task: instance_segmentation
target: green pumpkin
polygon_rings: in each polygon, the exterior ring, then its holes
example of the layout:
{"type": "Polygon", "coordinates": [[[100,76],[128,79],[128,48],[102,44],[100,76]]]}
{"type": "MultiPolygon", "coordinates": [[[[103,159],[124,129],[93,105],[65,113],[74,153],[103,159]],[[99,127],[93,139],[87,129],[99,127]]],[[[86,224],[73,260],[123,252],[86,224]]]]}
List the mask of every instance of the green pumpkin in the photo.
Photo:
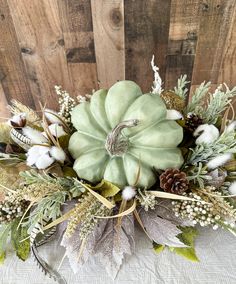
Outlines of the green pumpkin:
{"type": "Polygon", "coordinates": [[[143,95],[138,85],[131,81],[120,81],[115,84],[108,90],[99,90],[94,93],[90,102],[85,102],[76,106],[72,112],[72,122],[77,131],[71,137],[69,143],[69,151],[75,160],[74,169],[79,177],[93,183],[98,182],[103,179],[107,180],[119,186],[134,185],[140,168],[140,174],[137,186],[148,188],[154,184],[156,179],[153,169],[179,168],[183,162],[181,151],[177,146],[182,140],[183,136],[182,128],[174,121],[166,120],[166,107],[160,96],[151,93],[143,95]]]}

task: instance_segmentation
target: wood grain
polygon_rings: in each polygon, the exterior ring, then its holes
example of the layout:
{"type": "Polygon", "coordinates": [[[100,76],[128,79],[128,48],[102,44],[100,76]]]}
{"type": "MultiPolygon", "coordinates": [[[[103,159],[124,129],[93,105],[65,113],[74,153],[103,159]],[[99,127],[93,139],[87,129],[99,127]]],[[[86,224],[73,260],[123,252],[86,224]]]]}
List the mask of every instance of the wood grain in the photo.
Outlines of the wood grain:
{"type": "Polygon", "coordinates": [[[189,82],[191,81],[194,62],[196,50],[196,46],[199,26],[201,1],[199,0],[186,0],[182,1],[172,0],[171,4],[171,8],[170,27],[168,48],[167,63],[165,82],[165,87],[168,89],[172,89],[176,84],[177,80],[181,74],[186,74],[189,82]]]}
{"type": "Polygon", "coordinates": [[[12,19],[9,8],[6,1],[0,0],[0,36],[1,34],[0,43],[0,78],[1,84],[8,102],[13,98],[14,98],[34,108],[34,103],[31,95],[29,85],[26,77],[26,73],[22,59],[16,34],[12,19]]]}
{"type": "Polygon", "coordinates": [[[233,88],[236,84],[236,67],[235,69],[236,63],[236,2],[234,2],[233,13],[232,12],[231,25],[228,34],[227,38],[224,45],[224,50],[222,58],[222,62],[218,78],[218,83],[220,83],[224,82],[231,88],[233,88]]]}
{"type": "Polygon", "coordinates": [[[124,0],[116,0],[112,1],[108,0],[91,0],[92,8],[93,27],[94,31],[95,49],[97,64],[98,80],[101,88],[108,88],[117,81],[125,79],[125,62],[124,39],[124,5],[123,7],[124,0]]]}
{"type": "Polygon", "coordinates": [[[168,42],[171,1],[169,0],[142,0],[144,1],[124,0],[125,34],[125,48],[126,52],[125,61],[125,75],[126,79],[133,80],[137,82],[142,88],[144,92],[150,91],[153,80],[153,75],[150,64],[153,53],[155,56],[155,63],[159,66],[161,77],[165,79],[166,59],[168,42]]]}
{"type": "Polygon", "coordinates": [[[8,0],[16,31],[20,47],[30,83],[31,90],[34,95],[34,100],[37,105],[39,100],[44,103],[46,103],[48,107],[55,108],[57,107],[56,95],[54,91],[54,85],[61,85],[70,92],[72,89],[71,78],[70,78],[65,55],[63,42],[64,42],[60,24],[58,8],[56,0],[41,0],[43,1],[33,0],[30,1],[24,0],[19,1],[15,0],[8,0]]]}
{"type": "Polygon", "coordinates": [[[5,121],[6,121],[6,119],[10,116],[10,112],[7,107],[8,103],[7,102],[3,88],[1,82],[0,83],[0,122],[5,121]]]}
{"type": "Polygon", "coordinates": [[[220,70],[222,58],[229,28],[230,28],[230,21],[232,17],[234,0],[209,0],[203,2],[201,6],[200,19],[200,24],[195,59],[192,80],[192,85],[197,85],[204,81],[210,81],[214,84],[218,82],[219,70],[220,70]]]}
{"type": "Polygon", "coordinates": [[[94,41],[92,19],[90,0],[59,0],[58,3],[65,48],[70,76],[73,83],[73,95],[85,95],[98,87],[97,81],[97,70],[94,46],[94,41]]]}

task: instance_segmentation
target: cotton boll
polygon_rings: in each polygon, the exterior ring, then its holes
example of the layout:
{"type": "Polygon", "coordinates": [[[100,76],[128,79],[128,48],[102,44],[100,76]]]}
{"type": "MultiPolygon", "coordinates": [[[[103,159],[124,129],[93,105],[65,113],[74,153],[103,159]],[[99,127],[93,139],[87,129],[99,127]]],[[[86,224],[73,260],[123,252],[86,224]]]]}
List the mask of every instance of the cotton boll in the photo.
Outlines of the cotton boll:
{"type": "Polygon", "coordinates": [[[22,127],[23,134],[29,138],[30,140],[31,138],[32,143],[35,144],[39,144],[48,143],[48,141],[46,137],[42,134],[43,133],[39,131],[28,126],[27,126],[23,128],[22,127]]]}
{"type": "Polygon", "coordinates": [[[178,111],[173,109],[169,110],[167,110],[167,112],[166,119],[169,120],[179,120],[183,118],[182,114],[178,111]]]}
{"type": "Polygon", "coordinates": [[[232,195],[236,195],[236,181],[235,181],[231,183],[228,189],[229,193],[232,195]]]}
{"type": "Polygon", "coordinates": [[[122,194],[122,198],[127,201],[132,199],[136,194],[136,189],[134,187],[130,186],[127,186],[123,189],[122,194]]]}
{"type": "Polygon", "coordinates": [[[27,155],[27,165],[29,166],[33,166],[41,156],[49,152],[49,147],[37,145],[36,145],[32,147],[28,150],[27,155]]]}
{"type": "Polygon", "coordinates": [[[205,143],[205,144],[209,144],[215,141],[219,136],[219,131],[214,125],[204,124],[202,125],[201,125],[195,130],[193,135],[196,137],[199,136],[195,141],[197,145],[205,143]]]}
{"type": "Polygon", "coordinates": [[[62,124],[62,122],[59,118],[59,117],[58,113],[54,111],[49,109],[45,109],[44,112],[45,116],[50,122],[51,123],[62,124]]]}
{"type": "Polygon", "coordinates": [[[226,163],[230,160],[231,160],[233,156],[232,153],[226,153],[221,155],[220,155],[211,160],[207,163],[207,167],[210,169],[214,169],[224,165],[226,163]]]}
{"type": "Polygon", "coordinates": [[[53,136],[58,138],[62,136],[66,135],[66,133],[61,125],[54,123],[52,124],[48,127],[50,132],[53,136]]]}
{"type": "Polygon", "coordinates": [[[64,150],[58,147],[54,146],[52,147],[51,147],[50,151],[50,155],[56,160],[62,163],[64,163],[65,159],[66,159],[66,155],[64,151],[62,151],[64,150]]]}
{"type": "Polygon", "coordinates": [[[49,155],[49,153],[47,153],[45,154],[40,156],[37,160],[35,164],[35,166],[39,169],[45,169],[47,168],[55,162],[54,158],[49,155]]]}

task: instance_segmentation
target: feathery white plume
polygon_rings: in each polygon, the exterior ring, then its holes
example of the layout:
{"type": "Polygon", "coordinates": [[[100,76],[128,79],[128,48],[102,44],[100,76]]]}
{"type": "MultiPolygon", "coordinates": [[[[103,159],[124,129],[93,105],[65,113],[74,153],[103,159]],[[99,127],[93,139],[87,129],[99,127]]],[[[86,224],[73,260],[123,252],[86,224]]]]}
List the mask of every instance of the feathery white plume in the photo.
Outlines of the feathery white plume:
{"type": "Polygon", "coordinates": [[[230,160],[231,160],[233,156],[232,153],[224,153],[226,154],[222,154],[214,158],[207,163],[207,167],[210,169],[214,169],[224,165],[226,163],[230,160]]]}
{"type": "Polygon", "coordinates": [[[43,133],[35,129],[28,126],[27,126],[23,128],[22,127],[23,134],[29,138],[30,140],[31,138],[32,143],[35,144],[39,144],[48,143],[48,142],[47,138],[43,135],[43,133]]]}
{"type": "Polygon", "coordinates": [[[226,128],[225,130],[227,134],[228,133],[235,130],[236,126],[236,121],[232,121],[226,128]]]}
{"type": "Polygon", "coordinates": [[[167,112],[166,119],[169,120],[179,120],[183,118],[182,114],[178,111],[174,109],[170,109],[172,110],[167,110],[167,112]]]}
{"type": "Polygon", "coordinates": [[[62,121],[57,117],[59,117],[58,113],[50,109],[45,109],[44,112],[45,117],[50,121],[50,123],[62,124],[62,121]]]}
{"type": "Polygon", "coordinates": [[[122,194],[122,198],[127,201],[132,199],[136,194],[136,189],[134,187],[130,186],[127,186],[123,189],[122,194]]]}
{"type": "Polygon", "coordinates": [[[60,148],[55,146],[52,146],[50,150],[50,153],[53,158],[58,161],[62,163],[64,163],[65,159],[66,159],[66,155],[64,151],[62,151],[64,150],[60,148]]]}
{"type": "Polygon", "coordinates": [[[196,140],[196,145],[204,143],[207,144],[214,142],[217,138],[218,140],[219,135],[219,131],[214,125],[204,124],[199,126],[198,127],[195,131],[194,134],[195,137],[199,136],[196,140]]]}
{"type": "Polygon", "coordinates": [[[236,181],[235,181],[231,183],[228,189],[229,193],[232,195],[236,195],[236,181]]]}
{"type": "Polygon", "coordinates": [[[60,137],[65,135],[67,134],[64,130],[62,126],[56,123],[54,123],[50,125],[49,124],[48,128],[51,134],[55,137],[60,138],[60,137]]]}
{"type": "Polygon", "coordinates": [[[154,73],[154,79],[153,83],[152,92],[154,94],[158,94],[160,95],[162,91],[161,84],[162,86],[162,80],[160,76],[158,70],[159,72],[159,68],[155,65],[154,60],[154,54],[151,61],[151,63],[152,69],[154,73]]]}

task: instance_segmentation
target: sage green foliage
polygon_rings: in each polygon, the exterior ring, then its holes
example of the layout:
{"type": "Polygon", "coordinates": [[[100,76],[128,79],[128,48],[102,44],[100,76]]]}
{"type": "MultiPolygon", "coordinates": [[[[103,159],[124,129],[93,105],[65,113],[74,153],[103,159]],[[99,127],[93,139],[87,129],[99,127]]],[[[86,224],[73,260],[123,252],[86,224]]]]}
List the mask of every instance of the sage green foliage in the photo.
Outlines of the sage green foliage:
{"type": "Polygon", "coordinates": [[[205,169],[208,167],[204,166],[200,161],[196,166],[192,167],[188,172],[187,170],[187,177],[188,181],[193,181],[194,184],[198,184],[199,187],[203,189],[205,185],[205,182],[212,180],[212,178],[209,174],[208,176],[208,171],[205,169]]]}
{"type": "Polygon", "coordinates": [[[81,195],[85,190],[77,180],[76,178],[68,176],[64,177],[59,177],[55,175],[50,175],[44,172],[43,173],[39,173],[34,170],[29,170],[31,171],[20,172],[20,176],[22,176],[27,184],[29,185],[34,183],[38,183],[39,185],[42,183],[49,183],[53,186],[57,186],[57,185],[61,187],[63,192],[64,192],[69,196],[74,197],[72,198],[77,197],[81,195]]]}
{"type": "MultiPolygon", "coordinates": [[[[192,96],[192,97],[185,110],[186,115],[190,112],[192,112],[199,116],[203,119],[204,123],[212,124],[216,123],[219,117],[225,110],[229,105],[231,103],[232,99],[236,94],[236,86],[231,91],[225,83],[223,88],[222,84],[217,88],[213,94],[209,92],[211,84],[210,82],[207,83],[203,82],[195,91],[192,96]]],[[[181,96],[183,96],[184,92],[185,82],[183,79],[185,77],[181,77],[178,81],[178,88],[175,88],[175,92],[181,96]],[[181,94],[181,84],[182,86],[183,94],[181,94]]]]}
{"type": "Polygon", "coordinates": [[[204,143],[197,145],[194,149],[190,149],[191,151],[186,163],[196,165],[200,162],[207,162],[211,159],[215,158],[221,154],[228,153],[236,153],[236,143],[235,134],[234,130],[229,132],[226,131],[221,134],[217,140],[211,143],[204,143]]]}
{"type": "Polygon", "coordinates": [[[11,229],[11,223],[6,224],[2,225],[1,224],[0,231],[0,264],[3,264],[4,261],[6,256],[6,249],[8,241],[8,239],[11,229]]]}
{"type": "Polygon", "coordinates": [[[203,109],[204,99],[208,92],[211,84],[210,82],[207,83],[203,82],[195,91],[193,95],[192,94],[192,98],[188,104],[186,108],[186,113],[193,112],[197,114],[199,114],[200,111],[201,113],[203,109]]]}
{"type": "Polygon", "coordinates": [[[1,225],[0,230],[0,263],[1,265],[4,261],[6,256],[6,249],[10,238],[12,246],[13,247],[15,251],[17,256],[22,260],[25,261],[28,257],[30,253],[30,243],[29,239],[27,239],[28,235],[27,232],[27,228],[20,226],[18,227],[20,219],[19,217],[18,219],[16,219],[12,222],[7,224],[1,225]]]}
{"type": "Polygon", "coordinates": [[[121,187],[128,185],[132,185],[136,182],[138,168],[140,167],[140,174],[137,186],[150,188],[156,181],[156,177],[152,169],[179,168],[183,162],[181,151],[177,146],[182,140],[183,136],[183,129],[174,121],[166,120],[167,112],[165,104],[157,94],[147,94],[143,95],[139,86],[131,81],[120,81],[115,84],[108,90],[98,90],[93,94],[90,102],[84,102],[80,104],[73,109],[71,117],[73,125],[77,130],[71,137],[69,143],[69,151],[75,160],[74,169],[80,178],[96,183],[104,179],[121,187]],[[108,151],[106,145],[108,135],[112,135],[112,131],[123,122],[130,123],[135,120],[139,124],[123,129],[119,136],[112,141],[112,147],[117,150],[113,152],[108,151]]]}
{"type": "Polygon", "coordinates": [[[28,227],[28,233],[30,234],[36,225],[36,224],[41,223],[45,219],[50,219],[54,220],[62,215],[61,208],[66,202],[66,201],[76,197],[80,196],[85,190],[78,181],[77,179],[70,177],[58,177],[50,175],[44,172],[43,173],[39,173],[33,170],[30,171],[22,172],[20,174],[28,185],[37,184],[42,187],[42,183],[51,184],[51,187],[58,187],[60,190],[51,193],[43,197],[38,201],[36,206],[29,216],[25,217],[23,222],[24,226],[28,227]]]}
{"type": "Polygon", "coordinates": [[[205,123],[214,124],[216,123],[219,116],[227,107],[232,100],[232,99],[236,94],[236,87],[234,87],[231,91],[225,83],[224,85],[226,90],[224,92],[222,86],[219,86],[213,94],[209,94],[209,98],[208,100],[207,107],[200,113],[205,123]]]}
{"type": "Polygon", "coordinates": [[[180,97],[185,100],[187,96],[188,90],[188,88],[186,88],[186,85],[191,82],[189,81],[187,81],[187,75],[185,74],[186,75],[181,75],[179,79],[178,78],[177,87],[174,88],[175,95],[176,94],[180,97]]]}
{"type": "Polygon", "coordinates": [[[154,243],[153,247],[155,252],[159,254],[160,253],[167,247],[170,251],[175,253],[189,260],[194,262],[198,262],[199,260],[196,254],[194,246],[194,242],[197,235],[198,234],[196,228],[192,227],[180,227],[182,233],[178,235],[178,237],[184,244],[188,246],[188,247],[181,248],[179,247],[170,247],[154,243]]]}
{"type": "Polygon", "coordinates": [[[19,229],[18,227],[20,219],[16,219],[12,224],[11,231],[11,242],[16,254],[21,260],[25,261],[28,257],[30,253],[30,241],[28,237],[27,228],[22,226],[19,226],[19,229]]]}

